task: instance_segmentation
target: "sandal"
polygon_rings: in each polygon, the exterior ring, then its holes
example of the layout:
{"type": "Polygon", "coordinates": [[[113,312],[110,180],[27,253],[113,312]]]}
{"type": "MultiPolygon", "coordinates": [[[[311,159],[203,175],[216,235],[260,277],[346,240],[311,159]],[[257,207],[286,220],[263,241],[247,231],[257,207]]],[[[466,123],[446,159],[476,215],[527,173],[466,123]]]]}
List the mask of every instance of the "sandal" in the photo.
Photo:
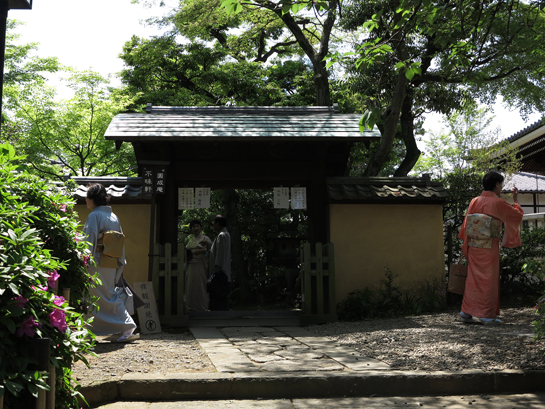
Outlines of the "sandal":
{"type": "Polygon", "coordinates": [[[460,321],[464,323],[476,323],[476,322],[471,315],[463,312],[461,312],[460,315],[460,321]]]}
{"type": "Polygon", "coordinates": [[[498,319],[486,319],[482,318],[481,321],[482,321],[484,325],[495,326],[501,325],[503,323],[498,319]]]}
{"type": "Polygon", "coordinates": [[[124,335],[117,339],[115,342],[122,343],[131,342],[140,339],[140,334],[131,334],[133,335],[126,336],[124,335]]]}

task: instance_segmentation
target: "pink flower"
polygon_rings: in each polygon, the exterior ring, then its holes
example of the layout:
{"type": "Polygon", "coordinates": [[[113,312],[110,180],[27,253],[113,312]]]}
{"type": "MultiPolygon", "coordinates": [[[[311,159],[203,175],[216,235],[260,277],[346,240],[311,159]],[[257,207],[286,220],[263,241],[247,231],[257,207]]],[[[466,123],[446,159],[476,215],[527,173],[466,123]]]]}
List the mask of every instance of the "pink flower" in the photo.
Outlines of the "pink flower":
{"type": "Polygon", "coordinates": [[[57,282],[60,276],[56,270],[52,270],[54,271],[49,272],[48,285],[50,289],[55,289],[57,285],[57,282]]]}
{"type": "Polygon", "coordinates": [[[65,298],[61,296],[55,296],[54,299],[54,304],[58,306],[60,306],[65,302],[65,298]]]}
{"type": "Polygon", "coordinates": [[[29,299],[25,298],[21,295],[18,295],[20,296],[11,299],[12,301],[16,301],[13,304],[18,307],[20,308],[24,308],[29,299]]]}
{"type": "Polygon", "coordinates": [[[88,261],[90,257],[88,256],[84,256],[83,259],[84,266],[86,267],[88,263],[88,261]]]}
{"type": "Polygon", "coordinates": [[[32,289],[35,291],[47,291],[48,289],[48,287],[47,286],[39,287],[41,286],[35,287],[36,286],[31,286],[31,290],[32,289]]]}
{"type": "Polygon", "coordinates": [[[66,212],[67,206],[65,204],[61,204],[59,209],[63,212],[66,212]]]}
{"type": "Polygon", "coordinates": [[[21,337],[26,336],[33,338],[36,334],[34,328],[39,326],[39,324],[31,317],[30,317],[25,321],[23,322],[21,326],[17,329],[16,334],[17,337],[21,337]]]}
{"type": "Polygon", "coordinates": [[[54,309],[49,315],[51,325],[61,331],[61,333],[65,333],[67,328],[66,321],[65,312],[62,310],[58,309],[54,309]]]}

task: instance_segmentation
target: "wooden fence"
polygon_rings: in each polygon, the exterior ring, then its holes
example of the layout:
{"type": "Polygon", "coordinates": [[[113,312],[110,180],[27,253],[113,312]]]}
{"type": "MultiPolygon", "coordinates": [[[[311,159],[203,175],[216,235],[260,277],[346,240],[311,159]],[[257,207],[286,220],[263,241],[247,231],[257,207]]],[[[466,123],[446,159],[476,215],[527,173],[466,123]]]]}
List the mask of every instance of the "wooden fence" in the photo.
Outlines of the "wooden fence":
{"type": "Polygon", "coordinates": [[[185,282],[184,265],[186,261],[184,244],[178,243],[176,255],[172,253],[172,246],[169,242],[164,245],[156,243],[154,247],[152,279],[155,295],[158,305],[159,317],[162,324],[178,326],[184,326],[188,325],[188,317],[185,304],[185,282]]]}
{"type": "Polygon", "coordinates": [[[320,243],[316,243],[314,253],[311,252],[311,243],[305,243],[301,252],[301,280],[302,290],[303,312],[301,316],[301,325],[306,325],[319,324],[336,321],[337,319],[335,297],[335,284],[334,249],[333,243],[328,243],[324,245],[320,243]]]}

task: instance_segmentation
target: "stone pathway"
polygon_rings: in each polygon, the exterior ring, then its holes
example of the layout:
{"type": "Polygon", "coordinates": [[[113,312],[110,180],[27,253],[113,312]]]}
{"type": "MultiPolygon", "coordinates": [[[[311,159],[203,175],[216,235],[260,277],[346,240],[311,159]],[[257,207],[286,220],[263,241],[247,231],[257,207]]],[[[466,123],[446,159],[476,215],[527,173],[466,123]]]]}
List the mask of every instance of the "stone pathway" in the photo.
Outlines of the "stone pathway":
{"type": "Polygon", "coordinates": [[[377,360],[360,356],[358,352],[351,348],[338,345],[324,337],[315,336],[304,328],[296,327],[228,327],[222,328],[200,327],[191,327],[190,329],[194,336],[219,372],[257,372],[332,371],[351,371],[384,370],[389,369],[389,365],[377,360]]]}

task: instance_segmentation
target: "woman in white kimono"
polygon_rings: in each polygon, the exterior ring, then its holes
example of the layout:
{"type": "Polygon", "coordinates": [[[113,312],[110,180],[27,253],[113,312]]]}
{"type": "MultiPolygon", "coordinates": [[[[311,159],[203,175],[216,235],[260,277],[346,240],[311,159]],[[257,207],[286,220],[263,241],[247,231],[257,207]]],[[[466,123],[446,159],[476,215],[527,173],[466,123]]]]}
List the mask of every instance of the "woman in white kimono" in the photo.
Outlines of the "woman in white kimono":
{"type": "Polygon", "coordinates": [[[200,220],[192,220],[189,226],[193,234],[193,236],[186,246],[188,253],[188,265],[186,273],[186,295],[187,305],[190,310],[199,311],[208,311],[208,306],[207,280],[208,278],[208,262],[206,257],[207,247],[212,244],[211,240],[206,236],[202,234],[202,226],[200,220]]]}
{"type": "Polygon", "coordinates": [[[87,206],[91,211],[86,221],[83,231],[87,236],[87,240],[90,244],[91,255],[97,265],[88,267],[91,274],[98,272],[102,283],[90,289],[91,295],[99,297],[98,302],[99,310],[90,311],[94,318],[89,329],[96,335],[105,335],[121,333],[120,337],[115,342],[129,342],[140,338],[139,334],[133,334],[136,325],[127,310],[122,299],[116,289],[116,285],[120,280],[126,262],[124,248],[120,251],[121,258],[113,258],[101,253],[102,247],[98,242],[99,234],[110,231],[123,233],[118,218],[112,211],[111,207],[107,205],[110,198],[102,184],[93,184],[88,187],[86,200],[87,206]]]}

